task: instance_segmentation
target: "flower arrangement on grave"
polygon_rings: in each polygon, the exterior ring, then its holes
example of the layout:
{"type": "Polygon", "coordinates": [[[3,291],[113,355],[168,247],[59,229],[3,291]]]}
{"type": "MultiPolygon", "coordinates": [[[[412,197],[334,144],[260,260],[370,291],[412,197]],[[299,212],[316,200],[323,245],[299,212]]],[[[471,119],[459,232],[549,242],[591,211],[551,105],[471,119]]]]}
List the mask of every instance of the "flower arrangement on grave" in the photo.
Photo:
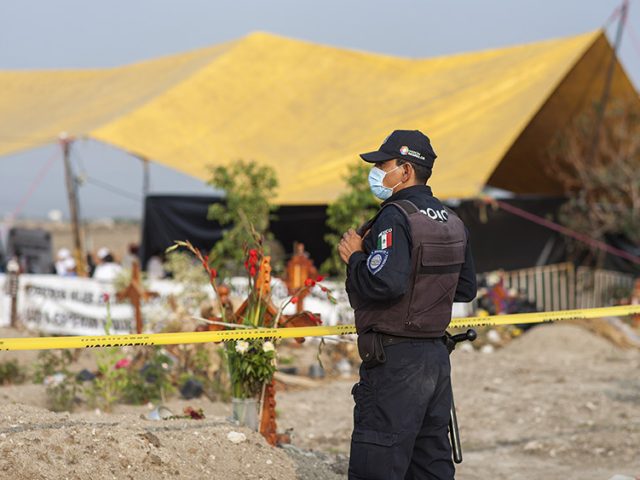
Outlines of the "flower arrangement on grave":
{"type": "MultiPolygon", "coordinates": [[[[247,296],[239,308],[234,311],[230,308],[224,295],[225,287],[219,284],[217,271],[211,267],[212,260],[201,252],[188,241],[177,241],[167,251],[183,247],[190,251],[199,261],[207,273],[219,307],[217,312],[220,321],[214,323],[225,328],[279,328],[293,326],[315,326],[321,323],[320,318],[307,310],[290,315],[285,315],[284,311],[289,304],[296,304],[303,296],[314,288],[319,288],[332,303],[336,302],[329,288],[322,284],[324,277],[307,278],[303,285],[284,300],[279,306],[275,306],[271,293],[271,272],[270,257],[265,254],[262,237],[253,231],[254,244],[251,249],[246,246],[244,268],[247,279],[247,296]]],[[[271,382],[277,365],[276,360],[277,341],[273,339],[248,339],[227,342],[224,348],[229,371],[232,397],[239,399],[262,398],[265,386],[271,382]]]]}

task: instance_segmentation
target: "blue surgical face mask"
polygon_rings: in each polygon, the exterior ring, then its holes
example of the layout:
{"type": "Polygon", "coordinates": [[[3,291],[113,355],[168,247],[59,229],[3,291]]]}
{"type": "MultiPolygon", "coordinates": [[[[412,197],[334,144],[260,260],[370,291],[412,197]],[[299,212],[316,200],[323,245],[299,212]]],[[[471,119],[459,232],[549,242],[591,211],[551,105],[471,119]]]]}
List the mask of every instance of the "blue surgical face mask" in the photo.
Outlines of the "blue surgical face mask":
{"type": "Polygon", "coordinates": [[[397,166],[397,167],[387,172],[377,167],[373,167],[370,172],[368,178],[370,188],[373,194],[378,198],[382,200],[388,199],[393,193],[393,189],[402,182],[400,182],[393,187],[387,187],[383,185],[383,181],[386,175],[394,171],[401,166],[397,166]]]}

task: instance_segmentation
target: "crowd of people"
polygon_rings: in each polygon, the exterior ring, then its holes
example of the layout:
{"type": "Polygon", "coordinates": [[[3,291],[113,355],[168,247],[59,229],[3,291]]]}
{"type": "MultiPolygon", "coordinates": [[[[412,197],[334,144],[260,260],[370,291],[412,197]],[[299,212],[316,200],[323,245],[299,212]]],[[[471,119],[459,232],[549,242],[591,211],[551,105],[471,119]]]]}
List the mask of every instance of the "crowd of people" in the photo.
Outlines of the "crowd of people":
{"type": "MultiPolygon", "coordinates": [[[[86,265],[88,276],[100,281],[111,282],[121,273],[123,269],[129,269],[136,258],[138,254],[138,245],[131,244],[126,254],[119,263],[110,249],[106,247],[99,248],[95,254],[87,253],[85,266],[86,265]]],[[[69,249],[65,248],[60,248],[57,253],[55,265],[55,273],[60,276],[69,277],[73,277],[78,276],[78,270],[77,263],[69,249]]]]}
{"type": "MultiPolygon", "coordinates": [[[[33,250],[25,252],[18,248],[11,254],[5,256],[5,250],[0,247],[0,274],[10,271],[9,267],[13,266],[19,274],[55,274],[62,277],[79,277],[80,271],[77,258],[70,249],[65,247],[59,248],[52,261],[51,256],[50,244],[46,248],[41,248],[34,252],[33,250]]],[[[124,270],[130,270],[134,261],[139,261],[139,247],[137,243],[130,243],[126,252],[119,261],[115,254],[105,245],[93,252],[88,252],[84,258],[84,276],[111,283],[124,270]]],[[[165,278],[168,273],[164,270],[163,255],[152,255],[144,266],[149,278],[158,279],[165,278]]]]}

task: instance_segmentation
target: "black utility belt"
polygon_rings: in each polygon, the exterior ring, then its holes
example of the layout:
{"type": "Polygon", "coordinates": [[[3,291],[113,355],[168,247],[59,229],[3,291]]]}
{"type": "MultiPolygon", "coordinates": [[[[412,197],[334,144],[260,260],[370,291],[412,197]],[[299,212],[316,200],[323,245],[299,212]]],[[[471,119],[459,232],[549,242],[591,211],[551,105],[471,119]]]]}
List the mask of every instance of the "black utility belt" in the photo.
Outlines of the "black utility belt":
{"type": "Polygon", "coordinates": [[[445,336],[433,337],[405,337],[370,331],[358,335],[357,342],[359,354],[362,360],[363,364],[366,368],[371,368],[386,362],[386,356],[384,351],[384,347],[400,343],[411,342],[442,342],[445,336]]]}
{"type": "Polygon", "coordinates": [[[388,346],[397,344],[401,343],[412,342],[412,343],[419,342],[430,342],[443,341],[444,336],[432,337],[407,337],[394,335],[383,333],[377,333],[378,336],[381,337],[381,341],[383,346],[388,346]]]}

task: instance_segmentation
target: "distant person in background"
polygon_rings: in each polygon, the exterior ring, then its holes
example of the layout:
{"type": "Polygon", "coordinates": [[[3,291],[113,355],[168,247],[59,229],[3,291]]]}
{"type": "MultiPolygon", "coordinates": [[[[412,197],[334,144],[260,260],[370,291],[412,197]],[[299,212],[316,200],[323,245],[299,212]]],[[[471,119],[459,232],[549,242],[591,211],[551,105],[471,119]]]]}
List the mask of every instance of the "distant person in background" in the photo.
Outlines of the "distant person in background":
{"type": "Polygon", "coordinates": [[[90,252],[87,252],[86,256],[86,260],[87,276],[92,278],[95,271],[96,265],[93,256],[90,252]]]}
{"type": "Polygon", "coordinates": [[[7,262],[5,258],[2,246],[2,244],[0,241],[0,273],[4,273],[6,270],[6,264],[7,262]]]}
{"type": "Polygon", "coordinates": [[[29,268],[28,261],[28,257],[24,256],[19,248],[16,248],[12,259],[16,261],[19,266],[19,274],[28,273],[32,273],[29,268]]]}
{"type": "Polygon", "coordinates": [[[113,256],[108,248],[102,247],[97,251],[98,263],[95,269],[93,276],[94,279],[107,282],[112,282],[119,275],[122,270],[122,267],[116,263],[113,256]]]}
{"type": "Polygon", "coordinates": [[[70,256],[64,260],[63,263],[63,267],[65,271],[66,272],[62,275],[64,276],[69,277],[76,277],[77,275],[77,266],[75,261],[73,257],[71,256],[70,256]]]}
{"type": "Polygon", "coordinates": [[[150,279],[163,279],[166,275],[163,264],[162,258],[158,254],[150,257],[147,263],[146,268],[147,274],[150,279]]]}
{"type": "Polygon", "coordinates": [[[131,243],[128,247],[128,252],[123,258],[122,263],[122,267],[126,269],[131,269],[134,261],[139,261],[139,247],[136,243],[131,243]]]}
{"type": "Polygon", "coordinates": [[[60,276],[66,276],[67,272],[65,265],[65,261],[72,258],[71,252],[66,248],[60,248],[57,253],[55,267],[56,274],[60,276]]]}

